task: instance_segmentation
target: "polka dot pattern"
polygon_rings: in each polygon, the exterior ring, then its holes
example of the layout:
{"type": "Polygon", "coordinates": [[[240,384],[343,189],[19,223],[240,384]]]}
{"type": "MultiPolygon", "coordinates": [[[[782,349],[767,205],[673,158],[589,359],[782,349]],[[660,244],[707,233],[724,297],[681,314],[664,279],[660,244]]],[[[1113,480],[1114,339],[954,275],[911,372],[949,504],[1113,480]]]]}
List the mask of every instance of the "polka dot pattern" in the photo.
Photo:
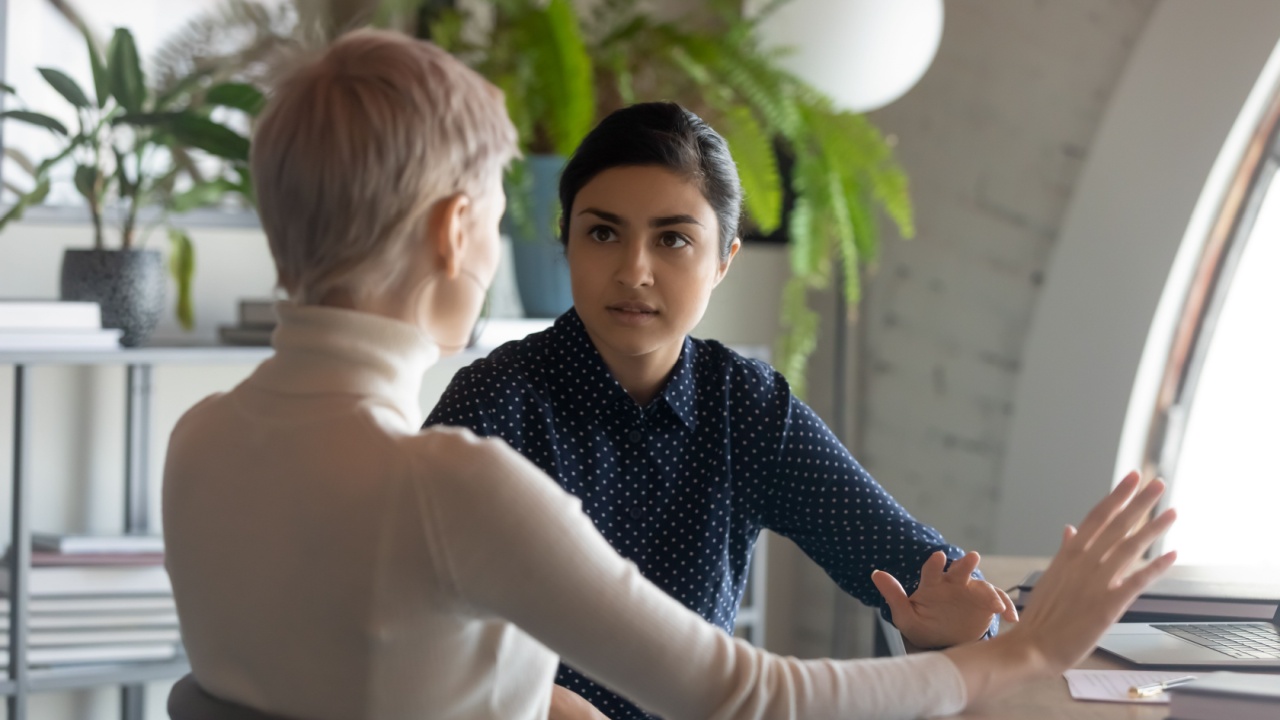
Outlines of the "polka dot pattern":
{"type": "MultiPolygon", "coordinates": [[[[963,555],[935,530],[913,519],[859,464],[811,409],[792,395],[784,378],[765,363],[744,358],[718,342],[688,339],[664,390],[644,408],[631,399],[609,372],[573,309],[546,331],[502,347],[458,373],[426,423],[468,427],[479,435],[501,437],[581,500],[584,509],[604,537],[652,582],[712,623],[731,633],[745,587],[752,549],[761,529],[768,528],[793,540],[847,592],[887,613],[869,577],[874,568],[890,571],[913,593],[924,559],[941,549],[953,560],[963,555]]],[[[613,720],[652,717],[563,664],[556,682],[582,695],[613,720]]]]}

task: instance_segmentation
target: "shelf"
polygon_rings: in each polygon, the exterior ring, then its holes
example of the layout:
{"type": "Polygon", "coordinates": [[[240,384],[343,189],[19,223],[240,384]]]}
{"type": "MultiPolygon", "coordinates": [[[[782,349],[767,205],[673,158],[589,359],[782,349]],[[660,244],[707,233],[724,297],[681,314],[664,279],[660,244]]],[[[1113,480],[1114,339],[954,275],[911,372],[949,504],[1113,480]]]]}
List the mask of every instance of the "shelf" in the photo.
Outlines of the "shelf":
{"type": "MultiPolygon", "coordinates": [[[[165,340],[165,344],[135,348],[116,348],[101,350],[0,350],[0,365],[99,365],[212,364],[256,364],[270,357],[274,351],[270,346],[241,346],[204,343],[175,343],[165,340]]],[[[477,359],[504,343],[550,327],[554,319],[521,319],[495,318],[489,320],[483,329],[478,345],[461,354],[464,359],[477,359]]]]}
{"type": "MultiPolygon", "coordinates": [[[[31,692],[42,692],[88,688],[103,685],[119,685],[139,684],[158,680],[177,679],[191,670],[185,656],[173,660],[153,662],[88,665],[34,669],[29,671],[28,687],[31,692]]],[[[12,680],[0,685],[0,694],[7,695],[13,692],[12,680]]]]}

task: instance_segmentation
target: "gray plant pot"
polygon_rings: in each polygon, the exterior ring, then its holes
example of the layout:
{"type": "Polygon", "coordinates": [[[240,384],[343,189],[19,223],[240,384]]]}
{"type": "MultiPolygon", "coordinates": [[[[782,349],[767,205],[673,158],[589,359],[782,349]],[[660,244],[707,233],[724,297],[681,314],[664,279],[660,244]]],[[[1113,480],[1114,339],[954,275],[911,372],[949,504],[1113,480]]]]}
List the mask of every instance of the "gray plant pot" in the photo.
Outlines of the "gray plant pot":
{"type": "Polygon", "coordinates": [[[61,272],[60,295],[63,300],[98,302],[101,307],[103,327],[123,329],[122,344],[131,347],[141,345],[147,340],[157,324],[164,307],[166,276],[161,254],[154,250],[81,250],[67,249],[64,254],[61,272]]]}

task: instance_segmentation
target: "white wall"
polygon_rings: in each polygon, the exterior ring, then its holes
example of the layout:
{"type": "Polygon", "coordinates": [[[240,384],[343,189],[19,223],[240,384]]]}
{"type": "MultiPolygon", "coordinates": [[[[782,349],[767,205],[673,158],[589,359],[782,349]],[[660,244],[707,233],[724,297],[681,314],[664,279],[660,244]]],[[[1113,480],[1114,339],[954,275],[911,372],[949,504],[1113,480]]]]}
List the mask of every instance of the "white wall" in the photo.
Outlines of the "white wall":
{"type": "Polygon", "coordinates": [[[1056,548],[1058,528],[1081,517],[1123,471],[1138,467],[1172,332],[1194,265],[1246,145],[1275,92],[1280,56],[1260,78],[1280,39],[1280,3],[1258,0],[1205,3],[1192,0],[1170,0],[1159,6],[1135,51],[1105,117],[1061,231],[1025,351],[1005,469],[996,548],[1007,553],[1040,554],[1056,548]]]}

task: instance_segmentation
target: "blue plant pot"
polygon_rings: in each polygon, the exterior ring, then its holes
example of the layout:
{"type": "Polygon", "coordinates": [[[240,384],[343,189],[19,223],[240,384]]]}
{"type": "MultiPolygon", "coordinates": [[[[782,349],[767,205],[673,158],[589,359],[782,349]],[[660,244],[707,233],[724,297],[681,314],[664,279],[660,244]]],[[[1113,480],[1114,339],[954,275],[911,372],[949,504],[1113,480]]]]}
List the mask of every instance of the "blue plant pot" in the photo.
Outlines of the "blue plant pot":
{"type": "Polygon", "coordinates": [[[513,260],[516,280],[520,298],[526,316],[539,318],[556,317],[568,310],[573,304],[569,272],[563,248],[559,241],[556,223],[559,211],[558,180],[566,161],[562,156],[532,155],[526,161],[530,178],[528,193],[529,223],[518,223],[508,216],[503,219],[503,229],[512,239],[513,260]]]}
{"type": "Polygon", "coordinates": [[[153,250],[81,250],[69,249],[64,252],[60,282],[60,296],[62,300],[96,302],[100,304],[103,327],[123,329],[121,344],[130,347],[141,345],[148,339],[158,322],[164,306],[166,279],[165,267],[160,252],[153,250]]]}

